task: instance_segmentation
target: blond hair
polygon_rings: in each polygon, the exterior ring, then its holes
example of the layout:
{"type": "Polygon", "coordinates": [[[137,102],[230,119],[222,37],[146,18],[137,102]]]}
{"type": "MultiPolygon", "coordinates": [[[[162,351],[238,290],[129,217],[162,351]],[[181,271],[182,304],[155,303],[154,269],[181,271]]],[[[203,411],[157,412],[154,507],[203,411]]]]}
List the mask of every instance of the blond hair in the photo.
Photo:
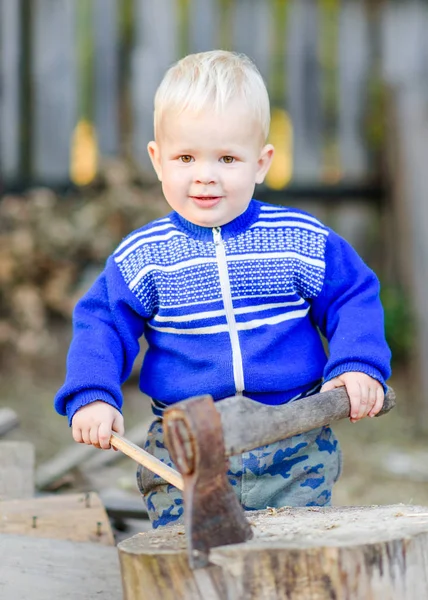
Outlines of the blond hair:
{"type": "Polygon", "coordinates": [[[270,122],[270,110],[268,93],[262,77],[256,66],[246,55],[222,50],[215,50],[185,56],[171,67],[166,73],[156,92],[154,117],[155,137],[159,136],[160,124],[166,111],[173,110],[180,113],[188,109],[199,111],[207,107],[213,108],[217,112],[222,113],[229,103],[237,98],[243,101],[260,125],[264,139],[268,137],[270,122]]]}

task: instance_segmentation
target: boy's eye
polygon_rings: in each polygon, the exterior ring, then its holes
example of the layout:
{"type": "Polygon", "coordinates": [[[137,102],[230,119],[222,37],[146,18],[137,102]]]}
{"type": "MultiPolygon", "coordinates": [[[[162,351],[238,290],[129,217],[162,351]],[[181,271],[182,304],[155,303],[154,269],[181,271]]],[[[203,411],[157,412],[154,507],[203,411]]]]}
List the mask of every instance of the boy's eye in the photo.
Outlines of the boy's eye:
{"type": "Polygon", "coordinates": [[[223,156],[220,160],[226,164],[231,164],[235,161],[234,157],[230,156],[226,155],[228,156],[223,156]]]}
{"type": "Polygon", "coordinates": [[[187,164],[188,163],[192,162],[193,158],[192,156],[188,155],[183,155],[179,157],[180,161],[187,164]]]}

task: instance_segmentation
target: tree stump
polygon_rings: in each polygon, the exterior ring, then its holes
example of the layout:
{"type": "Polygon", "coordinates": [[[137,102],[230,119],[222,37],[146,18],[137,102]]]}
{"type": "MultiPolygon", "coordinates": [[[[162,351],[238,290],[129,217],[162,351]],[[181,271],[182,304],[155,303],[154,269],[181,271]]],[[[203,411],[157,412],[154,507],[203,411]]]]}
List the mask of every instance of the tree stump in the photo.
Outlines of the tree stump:
{"type": "Polygon", "coordinates": [[[294,508],[288,507],[247,513],[254,532],[254,538],[247,543],[213,548],[210,554],[210,567],[193,571],[188,567],[184,530],[180,525],[139,534],[118,544],[124,600],[350,600],[418,600],[428,597],[428,508],[403,505],[386,506],[309,508],[294,508]]]}

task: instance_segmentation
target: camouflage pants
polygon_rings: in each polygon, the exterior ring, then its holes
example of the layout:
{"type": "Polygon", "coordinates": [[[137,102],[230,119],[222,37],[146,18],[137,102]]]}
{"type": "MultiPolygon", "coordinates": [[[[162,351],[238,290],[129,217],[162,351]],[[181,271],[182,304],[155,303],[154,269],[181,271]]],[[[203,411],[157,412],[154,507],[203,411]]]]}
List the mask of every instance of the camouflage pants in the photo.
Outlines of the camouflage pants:
{"type": "MultiPolygon", "coordinates": [[[[229,480],[244,510],[257,510],[269,507],[278,508],[285,506],[326,506],[330,504],[333,485],[341,474],[341,452],[338,442],[331,429],[326,426],[230,458],[229,480]]],[[[182,523],[183,505],[182,495],[179,490],[145,468],[140,466],[137,471],[137,482],[146,504],[153,528],[182,523]]],[[[147,451],[170,466],[175,467],[164,444],[163,437],[162,421],[158,419],[151,424],[145,446],[147,451]]]]}

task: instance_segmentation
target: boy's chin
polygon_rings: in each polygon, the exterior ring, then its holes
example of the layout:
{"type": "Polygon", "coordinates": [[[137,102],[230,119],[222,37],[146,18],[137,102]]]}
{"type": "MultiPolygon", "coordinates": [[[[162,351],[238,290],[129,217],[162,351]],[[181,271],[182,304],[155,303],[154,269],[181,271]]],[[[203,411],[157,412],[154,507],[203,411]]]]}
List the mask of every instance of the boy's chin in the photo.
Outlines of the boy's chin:
{"type": "Polygon", "coordinates": [[[207,210],[204,214],[193,214],[186,218],[193,223],[198,226],[210,228],[221,227],[229,223],[245,212],[247,207],[242,210],[236,214],[221,214],[220,211],[216,214],[215,211],[211,211],[207,210]]]}
{"type": "Polygon", "coordinates": [[[193,223],[201,227],[211,228],[221,227],[232,221],[234,217],[228,219],[227,218],[223,219],[203,219],[193,220],[193,223]]]}
{"type": "Polygon", "coordinates": [[[203,220],[205,221],[199,220],[191,220],[192,223],[196,225],[202,227],[209,228],[211,229],[216,227],[220,227],[226,223],[221,223],[221,224],[217,221],[203,220]]]}
{"type": "Polygon", "coordinates": [[[233,218],[228,218],[227,215],[216,214],[216,212],[212,210],[207,210],[205,211],[199,211],[193,212],[187,216],[183,215],[188,220],[194,224],[203,227],[209,228],[220,227],[230,221],[233,218]]]}

